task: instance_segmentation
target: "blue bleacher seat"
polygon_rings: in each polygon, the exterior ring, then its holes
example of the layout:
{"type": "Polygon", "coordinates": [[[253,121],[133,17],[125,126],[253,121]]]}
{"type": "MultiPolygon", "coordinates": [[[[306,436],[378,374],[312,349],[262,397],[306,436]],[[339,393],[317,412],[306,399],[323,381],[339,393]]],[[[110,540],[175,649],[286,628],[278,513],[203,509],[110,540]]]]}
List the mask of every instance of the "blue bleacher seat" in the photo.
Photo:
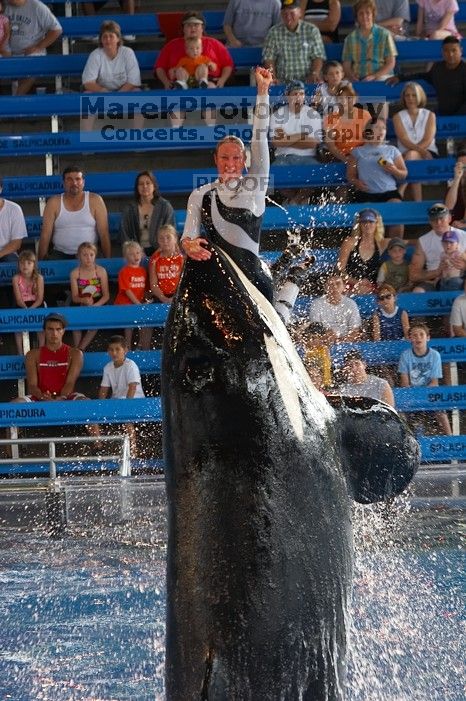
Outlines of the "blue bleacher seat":
{"type": "MultiPolygon", "coordinates": [[[[322,205],[304,206],[288,206],[285,213],[281,208],[267,207],[263,222],[263,230],[286,229],[293,226],[301,226],[305,227],[316,226],[323,227],[350,226],[357,211],[363,208],[363,204],[322,205]]],[[[419,202],[403,202],[394,207],[388,203],[377,204],[377,209],[380,213],[386,225],[397,224],[427,224],[427,211],[435,200],[419,202]]],[[[42,224],[42,218],[38,216],[27,216],[26,221],[28,236],[33,239],[39,238],[42,224]]],[[[113,238],[117,239],[121,218],[121,214],[112,211],[109,215],[109,228],[113,238]]],[[[175,210],[177,230],[182,232],[186,215],[186,210],[175,210]]],[[[0,263],[0,285],[6,276],[0,263]]]]}
{"type": "MultiPolygon", "coordinates": [[[[31,76],[77,76],[81,75],[89,54],[82,54],[56,55],[51,54],[46,56],[5,58],[0,62],[0,78],[11,79],[31,76]]],[[[412,62],[441,60],[441,41],[433,40],[425,40],[423,41],[412,41],[398,42],[397,48],[398,52],[397,63],[410,61],[412,62]]],[[[262,51],[261,47],[243,47],[229,49],[237,69],[247,69],[261,63],[262,51]]],[[[158,52],[154,51],[137,51],[136,53],[139,65],[142,71],[152,71],[158,52]]],[[[329,59],[341,59],[342,44],[326,44],[326,52],[329,59]]],[[[466,44],[463,39],[463,50],[466,44]]]]}
{"type": "MultiPolygon", "coordinates": [[[[102,131],[86,133],[84,138],[81,132],[36,133],[20,135],[0,136],[0,156],[9,157],[19,155],[55,155],[108,152],[131,153],[139,150],[148,151],[205,150],[214,148],[216,143],[227,134],[232,134],[240,137],[246,143],[250,142],[252,134],[251,126],[244,124],[220,124],[214,127],[198,126],[189,128],[189,139],[187,129],[154,126],[150,122],[141,132],[141,140],[131,139],[129,130],[125,133],[129,135],[123,140],[115,138],[115,129],[106,125],[105,133],[109,135],[109,139],[102,138],[102,131]]],[[[459,117],[437,117],[437,139],[453,137],[458,138],[466,136],[466,116],[459,117]]],[[[395,138],[394,130],[391,119],[388,124],[388,138],[395,138]]]]}
{"type": "MultiPolygon", "coordinates": [[[[274,189],[282,189],[291,186],[330,186],[345,182],[346,169],[343,163],[318,164],[312,168],[300,166],[271,166],[272,185],[274,189]]],[[[62,192],[63,184],[60,176],[23,176],[19,177],[5,177],[3,181],[3,196],[13,200],[17,200],[51,196],[62,192]]],[[[194,187],[201,186],[218,175],[215,168],[206,168],[197,173],[191,169],[169,170],[160,171],[157,176],[161,192],[166,195],[190,193],[194,187]]],[[[127,196],[133,192],[137,171],[114,173],[86,173],[86,188],[102,195],[127,196]]],[[[407,182],[444,182],[452,177],[455,162],[453,158],[440,158],[426,161],[411,161],[407,162],[408,172],[407,182]]]]}

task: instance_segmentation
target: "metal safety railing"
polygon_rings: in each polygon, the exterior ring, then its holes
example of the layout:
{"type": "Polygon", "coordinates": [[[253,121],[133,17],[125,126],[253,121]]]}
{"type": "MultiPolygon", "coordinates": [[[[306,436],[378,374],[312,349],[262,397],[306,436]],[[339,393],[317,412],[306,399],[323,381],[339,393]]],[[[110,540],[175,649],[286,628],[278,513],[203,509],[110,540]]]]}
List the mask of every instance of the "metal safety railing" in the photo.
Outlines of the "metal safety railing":
{"type": "Polygon", "coordinates": [[[0,440],[0,446],[22,446],[26,444],[35,445],[48,445],[48,455],[44,456],[9,458],[0,459],[0,465],[7,464],[35,464],[39,461],[49,462],[49,478],[53,480],[57,478],[57,465],[63,464],[117,461],[119,465],[118,474],[122,477],[129,477],[131,473],[131,453],[129,436],[125,434],[120,436],[103,436],[95,437],[91,436],[77,437],[24,438],[6,439],[0,440]],[[101,444],[110,442],[120,444],[120,452],[116,454],[103,454],[68,456],[57,456],[57,445],[64,444],[73,444],[94,443],[101,444]]]}

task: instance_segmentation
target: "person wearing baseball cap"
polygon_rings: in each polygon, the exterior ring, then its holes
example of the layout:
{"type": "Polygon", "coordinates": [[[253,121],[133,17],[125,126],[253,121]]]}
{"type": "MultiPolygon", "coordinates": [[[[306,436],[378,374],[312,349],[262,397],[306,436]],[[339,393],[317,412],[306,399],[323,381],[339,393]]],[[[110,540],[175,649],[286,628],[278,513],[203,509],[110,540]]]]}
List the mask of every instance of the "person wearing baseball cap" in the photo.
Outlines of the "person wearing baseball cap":
{"type": "Polygon", "coordinates": [[[377,277],[377,285],[387,284],[393,287],[396,292],[403,292],[410,291],[411,287],[409,283],[409,265],[405,258],[407,246],[406,241],[398,237],[390,238],[387,248],[388,259],[381,263],[377,277]]]}
{"type": "Polygon", "coordinates": [[[444,252],[441,257],[440,268],[440,277],[437,288],[441,291],[452,291],[461,290],[463,286],[463,274],[466,268],[466,253],[461,253],[459,249],[459,237],[455,230],[450,229],[443,234],[442,239],[442,244],[444,252]]]}
{"type": "Polygon", "coordinates": [[[429,292],[435,290],[441,275],[441,266],[442,258],[445,252],[442,240],[445,233],[454,233],[458,240],[458,252],[463,255],[466,251],[466,232],[451,226],[450,221],[451,217],[450,212],[444,203],[436,203],[427,210],[431,230],[419,238],[410,264],[409,275],[410,282],[413,286],[413,292],[429,292]]]}
{"type": "Polygon", "coordinates": [[[308,83],[316,83],[320,78],[323,62],[326,58],[324,46],[320,32],[316,26],[301,19],[301,5],[300,0],[281,0],[281,23],[277,24],[270,29],[265,39],[262,56],[263,66],[273,71],[275,83],[288,83],[294,80],[298,80],[308,83]]]}
{"type": "MultiPolygon", "coordinates": [[[[287,100],[286,104],[280,105],[271,115],[270,122],[271,144],[275,150],[274,165],[299,166],[314,165],[318,162],[316,156],[316,148],[322,139],[322,119],[318,112],[306,102],[305,84],[299,80],[293,80],[288,83],[285,89],[287,100]]],[[[300,204],[308,201],[310,192],[307,188],[284,191],[287,203],[300,204]]]]}
{"type": "Polygon", "coordinates": [[[369,294],[375,290],[382,251],[382,243],[384,236],[384,228],[382,220],[378,212],[371,208],[364,208],[358,214],[350,236],[346,237],[341,245],[338,264],[345,277],[347,289],[356,294],[369,294]]]}
{"type": "MultiPolygon", "coordinates": [[[[184,14],[181,21],[183,36],[172,39],[162,48],[154,65],[154,74],[162,83],[165,89],[173,89],[173,84],[168,75],[169,69],[177,66],[180,60],[185,54],[185,39],[192,38],[198,38],[202,40],[202,55],[208,57],[216,67],[209,74],[209,80],[215,83],[217,87],[223,87],[232,74],[234,67],[233,59],[225,46],[218,40],[204,35],[205,20],[201,12],[189,11],[184,14]]],[[[177,125],[182,124],[183,118],[179,117],[177,125]]]]}

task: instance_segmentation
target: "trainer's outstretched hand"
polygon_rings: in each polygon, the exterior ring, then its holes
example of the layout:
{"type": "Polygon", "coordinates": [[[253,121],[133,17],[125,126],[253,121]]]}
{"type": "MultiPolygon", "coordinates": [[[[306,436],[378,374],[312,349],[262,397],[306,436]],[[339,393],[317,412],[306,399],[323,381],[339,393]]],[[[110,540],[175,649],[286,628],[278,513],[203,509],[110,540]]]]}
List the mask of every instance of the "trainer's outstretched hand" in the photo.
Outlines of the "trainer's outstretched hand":
{"type": "Polygon", "coordinates": [[[209,260],[211,257],[211,251],[205,248],[202,244],[208,244],[208,241],[203,238],[199,237],[194,239],[187,238],[182,240],[181,244],[183,249],[188,257],[198,261],[209,260]]]}
{"type": "Polygon", "coordinates": [[[268,90],[273,81],[273,75],[271,70],[260,66],[255,68],[255,75],[257,87],[257,91],[259,95],[268,94],[268,90]]]}

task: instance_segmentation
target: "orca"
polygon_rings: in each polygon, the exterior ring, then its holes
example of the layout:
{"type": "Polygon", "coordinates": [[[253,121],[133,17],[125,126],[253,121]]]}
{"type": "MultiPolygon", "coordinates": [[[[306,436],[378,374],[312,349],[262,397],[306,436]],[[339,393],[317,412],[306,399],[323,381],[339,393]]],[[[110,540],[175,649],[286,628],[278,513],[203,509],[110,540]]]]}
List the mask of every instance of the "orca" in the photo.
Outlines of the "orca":
{"type": "Polygon", "coordinates": [[[389,498],[401,492],[413,477],[419,462],[418,445],[395,411],[383,403],[370,400],[335,398],[335,408],[312,384],[281,319],[271,305],[226,253],[210,244],[211,260],[199,262],[188,259],[166,324],[163,347],[162,388],[165,474],[168,508],[166,651],[166,701],[343,701],[345,694],[345,666],[352,583],[353,553],[351,510],[353,498],[366,503],[389,498]]]}

